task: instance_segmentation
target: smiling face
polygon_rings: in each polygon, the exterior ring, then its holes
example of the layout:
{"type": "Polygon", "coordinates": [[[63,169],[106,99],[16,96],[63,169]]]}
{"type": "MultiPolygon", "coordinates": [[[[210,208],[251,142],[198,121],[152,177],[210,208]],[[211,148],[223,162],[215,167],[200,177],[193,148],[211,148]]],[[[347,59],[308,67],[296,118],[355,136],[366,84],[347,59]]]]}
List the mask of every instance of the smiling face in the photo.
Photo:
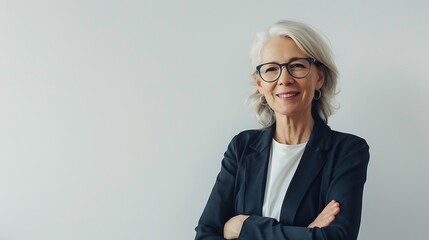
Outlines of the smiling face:
{"type": "MultiPolygon", "coordinates": [[[[304,118],[311,116],[311,108],[314,92],[322,87],[324,80],[324,73],[313,64],[312,63],[310,72],[306,77],[297,79],[297,78],[292,77],[284,67],[281,75],[277,81],[270,83],[264,82],[258,75],[256,78],[257,87],[260,94],[265,97],[269,106],[274,110],[277,120],[282,116],[292,117],[298,120],[304,118]]],[[[293,58],[308,58],[309,56],[299,49],[293,40],[287,37],[276,37],[268,41],[261,50],[260,59],[260,63],[264,63],[273,62],[281,64],[290,62],[293,58]]]]}

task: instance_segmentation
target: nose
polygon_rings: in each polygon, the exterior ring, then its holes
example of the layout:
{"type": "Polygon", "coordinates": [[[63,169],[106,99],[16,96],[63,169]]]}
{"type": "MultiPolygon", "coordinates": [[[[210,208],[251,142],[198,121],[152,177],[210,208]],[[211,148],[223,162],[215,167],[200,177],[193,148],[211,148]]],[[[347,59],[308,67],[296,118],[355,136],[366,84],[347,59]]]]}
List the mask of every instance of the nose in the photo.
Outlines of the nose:
{"type": "Polygon", "coordinates": [[[278,84],[281,85],[289,85],[295,82],[295,79],[291,76],[287,70],[286,66],[282,66],[282,69],[281,74],[278,80],[278,84]]]}

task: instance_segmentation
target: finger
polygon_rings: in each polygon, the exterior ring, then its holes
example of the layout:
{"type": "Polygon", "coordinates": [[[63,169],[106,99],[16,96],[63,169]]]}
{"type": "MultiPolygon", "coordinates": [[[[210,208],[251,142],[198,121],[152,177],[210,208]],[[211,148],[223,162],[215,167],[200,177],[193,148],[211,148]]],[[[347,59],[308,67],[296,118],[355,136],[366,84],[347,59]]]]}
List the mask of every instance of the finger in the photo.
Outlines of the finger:
{"type": "Polygon", "coordinates": [[[332,216],[336,216],[340,211],[340,207],[334,207],[330,209],[325,209],[327,210],[322,213],[324,214],[320,214],[325,218],[332,216]]]}
{"type": "Polygon", "coordinates": [[[309,226],[310,227],[315,227],[315,226],[319,227],[323,227],[327,226],[335,220],[336,216],[340,211],[340,204],[335,200],[331,200],[325,207],[322,211],[316,218],[309,226]]]}
{"type": "Polygon", "coordinates": [[[321,223],[322,221],[323,225],[327,226],[328,225],[334,221],[336,217],[336,214],[329,214],[327,215],[326,215],[321,218],[321,223]]]}
{"type": "Polygon", "coordinates": [[[320,220],[325,222],[326,221],[332,222],[335,218],[335,217],[340,211],[339,203],[337,202],[330,202],[325,208],[319,215],[318,217],[320,220]]]}
{"type": "Polygon", "coordinates": [[[329,205],[328,205],[324,208],[320,214],[321,216],[328,215],[329,215],[336,211],[339,207],[339,206],[335,204],[331,204],[329,205]]]}
{"type": "Polygon", "coordinates": [[[339,203],[335,200],[333,200],[329,202],[326,207],[332,207],[339,206],[339,203]]]}
{"type": "Polygon", "coordinates": [[[340,207],[340,204],[334,200],[333,200],[323,209],[322,213],[329,213],[337,211],[340,207]]]}
{"type": "Polygon", "coordinates": [[[338,203],[333,205],[332,205],[325,208],[323,212],[326,213],[331,214],[335,212],[338,212],[340,209],[340,207],[338,203]]]}

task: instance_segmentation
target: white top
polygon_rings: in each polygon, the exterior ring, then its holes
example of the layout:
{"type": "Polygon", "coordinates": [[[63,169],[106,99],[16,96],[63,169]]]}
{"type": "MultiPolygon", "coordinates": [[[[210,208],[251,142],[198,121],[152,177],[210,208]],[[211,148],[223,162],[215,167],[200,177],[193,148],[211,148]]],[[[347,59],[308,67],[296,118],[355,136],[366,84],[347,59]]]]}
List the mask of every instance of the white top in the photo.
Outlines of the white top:
{"type": "Polygon", "coordinates": [[[306,143],[294,145],[281,144],[273,139],[267,175],[265,194],[262,212],[263,216],[277,219],[279,221],[281,209],[286,192],[305,149],[306,143]]]}

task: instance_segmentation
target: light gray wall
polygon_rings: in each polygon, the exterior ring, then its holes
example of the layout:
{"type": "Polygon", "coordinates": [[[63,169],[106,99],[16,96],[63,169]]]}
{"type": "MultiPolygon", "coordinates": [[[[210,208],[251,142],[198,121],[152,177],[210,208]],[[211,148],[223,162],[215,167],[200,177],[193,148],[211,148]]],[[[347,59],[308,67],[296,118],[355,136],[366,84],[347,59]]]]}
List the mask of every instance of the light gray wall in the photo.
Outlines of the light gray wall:
{"type": "Polygon", "coordinates": [[[429,35],[428,1],[275,1],[134,1],[130,0],[112,1],[81,0],[65,1],[0,1],[0,240],[55,239],[85,240],[104,239],[193,239],[195,226],[220,168],[220,161],[230,139],[241,130],[258,127],[243,101],[253,89],[249,79],[248,50],[255,33],[284,18],[298,19],[316,27],[330,39],[341,72],[339,102],[342,108],[330,121],[331,128],[356,134],[366,138],[371,147],[371,159],[364,199],[361,240],[386,239],[426,239],[427,216],[429,216],[428,159],[425,150],[429,142],[428,111],[429,81],[428,77],[429,35]]]}

